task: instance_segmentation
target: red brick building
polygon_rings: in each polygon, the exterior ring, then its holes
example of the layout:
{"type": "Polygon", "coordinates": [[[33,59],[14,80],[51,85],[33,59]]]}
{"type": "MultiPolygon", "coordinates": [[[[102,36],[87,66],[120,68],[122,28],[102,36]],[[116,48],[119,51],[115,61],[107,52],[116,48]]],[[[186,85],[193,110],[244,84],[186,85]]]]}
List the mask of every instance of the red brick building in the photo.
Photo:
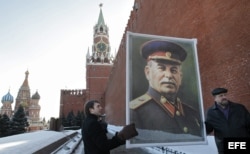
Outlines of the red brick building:
{"type": "Polygon", "coordinates": [[[65,90],[61,90],[60,109],[60,118],[62,115],[67,116],[69,112],[73,111],[76,116],[78,111],[82,112],[84,108],[84,103],[88,100],[94,99],[100,101],[104,107],[105,105],[105,100],[104,95],[107,82],[109,79],[111,69],[113,66],[113,57],[111,54],[111,50],[109,40],[109,30],[104,20],[102,9],[100,11],[97,24],[94,27],[94,32],[93,43],[91,53],[88,49],[86,56],[86,89],[65,90]]]}
{"type": "Polygon", "coordinates": [[[107,81],[107,87],[104,82],[100,89],[105,89],[101,95],[98,81],[91,80],[87,72],[87,81],[86,98],[96,97],[102,100],[105,106],[106,119],[109,123],[117,125],[125,125],[125,116],[126,72],[126,31],[138,33],[185,38],[197,38],[198,42],[197,47],[200,72],[202,90],[204,106],[204,110],[214,103],[210,92],[216,87],[226,87],[229,91],[228,96],[230,100],[244,104],[250,111],[250,33],[250,13],[250,2],[246,0],[236,1],[238,0],[212,0],[208,1],[196,0],[191,1],[187,0],[178,1],[166,0],[159,0],[155,1],[145,0],[135,0],[134,7],[132,11],[126,28],[116,57],[107,81]]]}
{"type": "Polygon", "coordinates": [[[250,3],[246,0],[239,1],[235,0],[213,0],[209,1],[195,0],[191,1],[187,0],[178,1],[166,0],[149,1],[151,0],[135,0],[134,10],[132,11],[117,55],[107,89],[105,93],[105,107],[107,116],[106,118],[109,123],[120,125],[125,125],[125,94],[126,54],[126,31],[156,35],[185,38],[197,38],[198,42],[197,46],[202,90],[204,106],[204,110],[214,103],[211,94],[212,89],[216,87],[225,87],[229,89],[228,97],[233,101],[244,104],[250,111],[250,34],[250,13],[250,3]]]}
{"type": "Polygon", "coordinates": [[[40,113],[41,107],[39,103],[40,99],[40,96],[37,90],[31,97],[31,92],[29,84],[28,75],[29,77],[29,73],[28,69],[25,73],[25,77],[23,82],[18,92],[17,96],[15,100],[15,106],[13,110],[12,109],[11,105],[14,101],[14,97],[10,94],[10,90],[6,95],[3,96],[1,101],[3,104],[3,105],[0,109],[0,114],[5,114],[11,119],[12,119],[14,115],[18,110],[19,106],[22,106],[24,110],[29,125],[27,128],[28,131],[35,131],[44,129],[45,125],[43,120],[40,116],[40,113]]]}

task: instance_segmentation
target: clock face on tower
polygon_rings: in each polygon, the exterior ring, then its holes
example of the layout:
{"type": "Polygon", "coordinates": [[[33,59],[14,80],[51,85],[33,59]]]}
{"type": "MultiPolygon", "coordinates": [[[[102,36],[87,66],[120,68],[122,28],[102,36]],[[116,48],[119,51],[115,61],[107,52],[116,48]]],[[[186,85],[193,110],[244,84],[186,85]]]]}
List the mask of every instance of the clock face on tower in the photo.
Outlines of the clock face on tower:
{"type": "Polygon", "coordinates": [[[97,49],[100,51],[102,51],[106,50],[106,44],[104,43],[98,43],[97,45],[97,49]]]}

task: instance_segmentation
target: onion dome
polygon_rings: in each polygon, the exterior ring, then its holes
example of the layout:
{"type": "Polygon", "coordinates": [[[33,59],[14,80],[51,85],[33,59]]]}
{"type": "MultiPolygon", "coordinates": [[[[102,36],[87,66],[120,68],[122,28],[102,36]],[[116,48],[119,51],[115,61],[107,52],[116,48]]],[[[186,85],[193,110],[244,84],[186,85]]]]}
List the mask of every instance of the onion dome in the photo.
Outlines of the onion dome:
{"type": "Polygon", "coordinates": [[[14,99],[12,95],[11,95],[9,91],[7,94],[3,96],[1,102],[3,103],[8,102],[13,103],[14,99]]]}
{"type": "Polygon", "coordinates": [[[32,99],[40,99],[40,96],[36,90],[36,93],[32,95],[32,99]]]}

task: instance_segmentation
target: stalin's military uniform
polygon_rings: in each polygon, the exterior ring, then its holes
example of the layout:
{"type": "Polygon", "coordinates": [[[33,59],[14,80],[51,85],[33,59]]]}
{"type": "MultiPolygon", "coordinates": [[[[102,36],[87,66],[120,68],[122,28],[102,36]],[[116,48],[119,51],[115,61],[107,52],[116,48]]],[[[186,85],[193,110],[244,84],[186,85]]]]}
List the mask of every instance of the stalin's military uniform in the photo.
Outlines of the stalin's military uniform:
{"type": "Polygon", "coordinates": [[[186,133],[200,136],[201,134],[200,126],[199,115],[193,108],[181,102],[178,97],[174,105],[168,102],[165,97],[161,96],[158,92],[151,88],[149,88],[146,94],[143,95],[130,102],[131,116],[131,122],[135,123],[137,128],[143,129],[154,130],[159,130],[172,133],[182,134],[186,134],[186,133]]]}
{"type": "MultiPolygon", "coordinates": [[[[157,91],[151,87],[149,87],[148,91],[143,95],[135,99],[129,103],[130,113],[130,120],[135,123],[136,127],[140,129],[151,130],[158,130],[178,134],[189,134],[201,136],[200,117],[197,111],[190,106],[184,103],[178,98],[176,98],[175,102],[171,103],[162,95],[157,91]]],[[[148,60],[157,60],[166,61],[172,63],[181,64],[181,62],[185,60],[187,53],[183,48],[176,44],[171,42],[165,41],[151,41],[144,44],[141,49],[141,56],[148,60]]]]}

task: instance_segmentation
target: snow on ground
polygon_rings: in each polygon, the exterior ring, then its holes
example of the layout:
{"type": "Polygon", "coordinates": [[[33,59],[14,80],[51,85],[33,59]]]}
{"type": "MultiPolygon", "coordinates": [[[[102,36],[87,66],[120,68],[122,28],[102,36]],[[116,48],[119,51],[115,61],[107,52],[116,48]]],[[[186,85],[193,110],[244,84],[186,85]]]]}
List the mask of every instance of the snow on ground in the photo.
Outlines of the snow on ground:
{"type": "MultiPolygon", "coordinates": [[[[13,154],[20,153],[30,154],[58,140],[75,132],[77,131],[70,130],[60,132],[43,130],[41,131],[27,133],[0,138],[0,153],[3,154],[13,154]]],[[[165,147],[163,148],[167,148],[172,151],[177,151],[178,153],[189,154],[217,154],[217,150],[213,136],[208,136],[207,138],[208,144],[204,145],[194,145],[176,146],[172,146],[165,147]]],[[[147,154],[163,154],[162,150],[156,147],[143,147],[127,149],[126,149],[125,145],[111,151],[112,154],[116,154],[120,152],[124,153],[135,154],[140,154],[138,153],[147,154]]],[[[122,126],[120,126],[108,125],[108,130],[109,134],[114,135],[114,134],[122,129],[122,126]]],[[[82,154],[83,152],[83,143],[81,142],[79,147],[78,148],[75,152],[75,154],[81,153],[82,154]]],[[[78,130],[79,134],[81,130],[78,130]]]]}
{"type": "Polygon", "coordinates": [[[81,131],[80,129],[75,132],[77,132],[77,136],[76,134],[75,136],[70,138],[70,140],[69,140],[58,148],[51,153],[52,154],[71,154],[75,153],[77,154],[81,154],[85,153],[82,151],[84,150],[83,145],[81,131]]]}
{"type": "MultiPolygon", "coordinates": [[[[207,144],[199,145],[192,145],[174,146],[169,146],[163,148],[165,149],[167,148],[172,151],[176,151],[180,153],[181,152],[187,154],[217,154],[217,148],[215,143],[214,136],[207,136],[207,144]]],[[[152,147],[142,147],[143,151],[144,149],[146,153],[151,154],[163,154],[162,150],[158,149],[160,148],[152,147]]],[[[108,129],[109,133],[114,134],[116,133],[114,132],[120,131],[122,128],[122,126],[120,126],[108,125],[108,129]]]]}
{"type": "Polygon", "coordinates": [[[21,134],[0,138],[0,153],[3,154],[16,154],[21,152],[22,153],[29,154],[33,153],[42,148],[66,136],[75,132],[76,131],[66,131],[60,132],[41,130],[43,131],[39,131],[21,134]]]}

